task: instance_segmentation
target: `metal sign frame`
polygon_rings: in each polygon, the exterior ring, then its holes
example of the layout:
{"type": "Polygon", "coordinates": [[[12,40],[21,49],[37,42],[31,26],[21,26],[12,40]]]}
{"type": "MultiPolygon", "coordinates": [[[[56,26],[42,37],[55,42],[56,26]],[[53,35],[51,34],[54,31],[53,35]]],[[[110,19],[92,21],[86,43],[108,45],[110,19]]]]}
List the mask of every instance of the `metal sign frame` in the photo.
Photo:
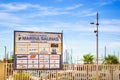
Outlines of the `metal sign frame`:
{"type": "Polygon", "coordinates": [[[19,70],[31,70],[35,69],[40,70],[58,70],[62,69],[63,55],[63,33],[49,32],[41,32],[25,31],[14,31],[14,69],[19,70]]]}

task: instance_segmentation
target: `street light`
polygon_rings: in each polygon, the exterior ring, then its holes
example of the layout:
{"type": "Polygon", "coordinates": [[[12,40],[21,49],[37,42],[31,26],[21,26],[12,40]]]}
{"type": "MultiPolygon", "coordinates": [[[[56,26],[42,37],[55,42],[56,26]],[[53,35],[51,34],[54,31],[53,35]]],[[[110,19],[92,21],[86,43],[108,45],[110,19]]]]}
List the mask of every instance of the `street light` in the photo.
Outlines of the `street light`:
{"type": "Polygon", "coordinates": [[[99,79],[98,74],[98,25],[99,27],[98,18],[98,12],[96,15],[96,21],[97,19],[96,24],[93,22],[89,23],[91,24],[95,24],[97,28],[97,30],[94,30],[94,33],[96,33],[96,64],[97,62],[96,69],[96,76],[97,74],[96,79],[97,80],[99,79]]]}
{"type": "Polygon", "coordinates": [[[96,62],[98,65],[98,25],[99,27],[98,18],[98,12],[96,15],[96,21],[97,19],[96,23],[92,22],[89,24],[95,24],[97,28],[97,30],[94,30],[94,33],[96,33],[96,62]]]}

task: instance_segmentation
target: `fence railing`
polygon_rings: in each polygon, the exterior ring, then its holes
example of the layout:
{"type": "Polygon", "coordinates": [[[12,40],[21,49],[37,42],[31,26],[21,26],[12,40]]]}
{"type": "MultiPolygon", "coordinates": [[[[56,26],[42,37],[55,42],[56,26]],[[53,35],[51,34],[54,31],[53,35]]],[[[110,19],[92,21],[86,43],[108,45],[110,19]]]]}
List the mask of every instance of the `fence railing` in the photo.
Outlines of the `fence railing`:
{"type": "MultiPolygon", "coordinates": [[[[7,72],[5,73],[4,74],[6,79],[4,80],[96,80],[97,76],[98,78],[98,80],[120,80],[120,65],[105,65],[101,64],[103,65],[87,64],[64,64],[63,66],[63,70],[13,70],[13,63],[7,63],[6,71],[4,68],[4,72],[7,72]],[[97,68],[98,65],[98,74],[96,74],[97,68]]],[[[6,64],[4,63],[0,63],[0,67],[2,64],[5,68],[6,64]]],[[[2,70],[0,68],[0,74],[2,70]]]]}

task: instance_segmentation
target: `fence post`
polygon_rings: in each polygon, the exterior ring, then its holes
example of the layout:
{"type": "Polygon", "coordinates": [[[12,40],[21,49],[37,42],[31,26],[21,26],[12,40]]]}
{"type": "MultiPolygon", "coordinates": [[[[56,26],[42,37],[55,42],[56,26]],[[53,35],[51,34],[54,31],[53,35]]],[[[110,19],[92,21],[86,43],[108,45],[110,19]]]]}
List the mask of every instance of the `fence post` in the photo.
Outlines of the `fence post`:
{"type": "Polygon", "coordinates": [[[56,70],[56,80],[58,80],[58,70],[56,70]]]}
{"type": "Polygon", "coordinates": [[[88,80],[88,63],[87,65],[87,80],[88,80]]]}
{"type": "Polygon", "coordinates": [[[97,77],[96,75],[96,80],[99,80],[98,69],[98,64],[96,64],[96,73],[97,77]]]}
{"type": "Polygon", "coordinates": [[[6,75],[5,70],[5,64],[1,62],[0,65],[0,79],[2,80],[6,80],[5,77],[6,79],[5,73],[6,75]]]}
{"type": "Polygon", "coordinates": [[[113,66],[111,66],[112,72],[111,70],[112,74],[112,80],[113,80],[113,66]]]}

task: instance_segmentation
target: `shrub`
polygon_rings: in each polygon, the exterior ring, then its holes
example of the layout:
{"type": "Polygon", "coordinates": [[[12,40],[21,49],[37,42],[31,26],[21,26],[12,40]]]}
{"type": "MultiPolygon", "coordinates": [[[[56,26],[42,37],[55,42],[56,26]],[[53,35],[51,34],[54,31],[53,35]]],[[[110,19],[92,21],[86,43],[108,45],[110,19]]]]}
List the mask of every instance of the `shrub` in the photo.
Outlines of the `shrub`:
{"type": "Polygon", "coordinates": [[[57,79],[60,80],[69,80],[66,78],[59,78],[61,79],[57,79]]]}
{"type": "Polygon", "coordinates": [[[27,73],[21,72],[22,73],[18,73],[14,74],[14,80],[32,80],[31,76],[27,73]]]}

